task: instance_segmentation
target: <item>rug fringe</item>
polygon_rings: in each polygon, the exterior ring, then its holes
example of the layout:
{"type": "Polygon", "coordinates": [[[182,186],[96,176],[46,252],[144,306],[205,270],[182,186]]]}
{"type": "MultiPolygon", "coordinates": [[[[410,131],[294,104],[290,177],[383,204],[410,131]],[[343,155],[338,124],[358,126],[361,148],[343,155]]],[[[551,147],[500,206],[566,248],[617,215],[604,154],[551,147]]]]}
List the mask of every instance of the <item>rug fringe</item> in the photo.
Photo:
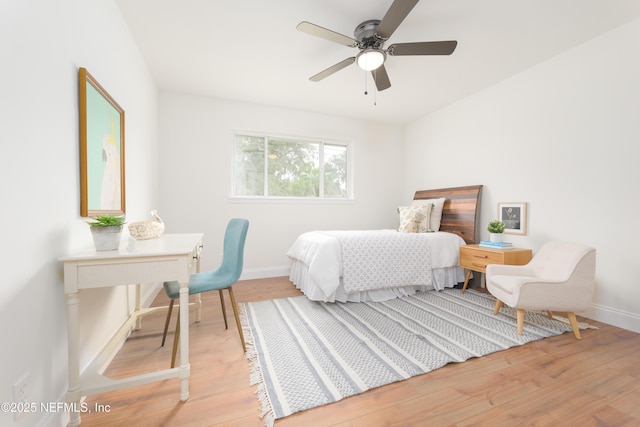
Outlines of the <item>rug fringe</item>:
{"type": "Polygon", "coordinates": [[[253,334],[247,320],[246,304],[239,304],[239,313],[241,321],[241,325],[245,339],[246,351],[245,356],[250,364],[249,385],[252,386],[258,385],[257,389],[254,394],[256,394],[260,405],[260,418],[263,420],[265,427],[273,427],[275,422],[275,417],[263,378],[262,371],[259,362],[253,334]]]}
{"type": "MultiPolygon", "coordinates": [[[[473,289],[468,289],[467,292],[476,294],[477,296],[486,297],[490,299],[495,301],[495,297],[492,295],[485,292],[479,292],[473,289]]],[[[578,327],[580,330],[591,329],[598,330],[598,327],[585,322],[578,322],[578,327]]],[[[566,317],[560,316],[553,313],[553,319],[557,320],[570,325],[570,320],[566,317]]],[[[532,312],[538,313],[546,316],[548,312],[547,310],[529,310],[532,312]]]]}
{"type": "MultiPolygon", "coordinates": [[[[596,326],[585,322],[577,322],[578,324],[578,328],[581,330],[589,329],[593,329],[597,330],[600,329],[596,326]]],[[[554,313],[553,318],[554,319],[560,321],[567,324],[571,324],[568,318],[561,316],[555,315],[554,313]]]]}

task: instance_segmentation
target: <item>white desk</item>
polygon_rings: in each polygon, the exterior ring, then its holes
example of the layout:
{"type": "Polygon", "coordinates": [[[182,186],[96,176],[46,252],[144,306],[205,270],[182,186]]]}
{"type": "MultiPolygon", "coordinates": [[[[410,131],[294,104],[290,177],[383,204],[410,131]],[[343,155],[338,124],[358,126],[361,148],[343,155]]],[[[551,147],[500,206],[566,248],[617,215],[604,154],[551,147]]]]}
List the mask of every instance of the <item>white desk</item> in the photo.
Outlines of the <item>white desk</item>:
{"type": "MultiPolygon", "coordinates": [[[[124,243],[119,250],[97,252],[93,250],[60,258],[64,265],[64,283],[67,305],[67,320],[69,363],[67,402],[74,403],[77,410],[82,409],[79,403],[82,396],[99,393],[176,377],[181,378],[181,389],[180,398],[183,402],[189,398],[188,378],[190,373],[188,336],[189,316],[188,282],[195,265],[198,272],[203,233],[196,234],[168,234],[155,239],[137,241],[137,251],[129,251],[124,243]],[[79,363],[79,291],[83,289],[168,281],[177,280],[180,284],[179,308],[180,312],[180,367],[116,380],[110,379],[97,372],[106,359],[107,354],[102,354],[81,374],[79,363]]],[[[136,310],[107,347],[105,353],[112,351],[116,343],[124,339],[143,313],[137,300],[136,310]]],[[[80,411],[72,411],[69,425],[74,427],[80,425],[80,411]]]]}

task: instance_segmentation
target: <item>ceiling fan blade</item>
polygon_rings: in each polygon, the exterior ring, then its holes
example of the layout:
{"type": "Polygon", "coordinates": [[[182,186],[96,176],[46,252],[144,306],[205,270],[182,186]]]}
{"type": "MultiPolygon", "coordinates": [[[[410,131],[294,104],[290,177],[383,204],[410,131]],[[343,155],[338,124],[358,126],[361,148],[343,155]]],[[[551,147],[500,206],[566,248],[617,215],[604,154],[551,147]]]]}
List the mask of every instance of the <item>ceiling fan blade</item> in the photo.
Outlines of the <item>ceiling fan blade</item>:
{"type": "Polygon", "coordinates": [[[382,65],[376,69],[371,71],[372,76],[375,82],[378,91],[382,91],[391,87],[390,81],[384,65],[382,65]]]}
{"type": "Polygon", "coordinates": [[[387,53],[392,56],[415,55],[449,55],[453,53],[457,45],[457,41],[437,41],[435,42],[420,42],[393,44],[387,49],[387,53]]]}
{"type": "Polygon", "coordinates": [[[378,36],[384,39],[390,38],[393,33],[410,12],[419,0],[395,0],[390,7],[378,26],[376,32],[378,36]]]}
{"type": "Polygon", "coordinates": [[[352,38],[317,25],[306,21],[303,21],[298,24],[296,28],[300,31],[343,45],[350,47],[354,47],[357,46],[357,41],[352,38]]]}
{"type": "Polygon", "coordinates": [[[354,63],[356,57],[350,57],[332,66],[309,78],[310,81],[318,82],[329,76],[334,73],[354,63]]]}

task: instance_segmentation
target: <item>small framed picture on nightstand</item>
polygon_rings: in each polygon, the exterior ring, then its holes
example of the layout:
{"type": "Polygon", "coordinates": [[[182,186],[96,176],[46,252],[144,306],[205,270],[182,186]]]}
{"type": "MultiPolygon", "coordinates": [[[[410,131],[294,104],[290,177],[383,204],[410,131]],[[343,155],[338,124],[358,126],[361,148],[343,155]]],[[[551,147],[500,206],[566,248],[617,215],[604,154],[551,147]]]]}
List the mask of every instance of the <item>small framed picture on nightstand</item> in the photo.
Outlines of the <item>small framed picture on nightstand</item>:
{"type": "Polygon", "coordinates": [[[512,203],[498,203],[498,217],[505,225],[504,233],[509,234],[526,235],[526,210],[527,202],[514,202],[512,203]]]}

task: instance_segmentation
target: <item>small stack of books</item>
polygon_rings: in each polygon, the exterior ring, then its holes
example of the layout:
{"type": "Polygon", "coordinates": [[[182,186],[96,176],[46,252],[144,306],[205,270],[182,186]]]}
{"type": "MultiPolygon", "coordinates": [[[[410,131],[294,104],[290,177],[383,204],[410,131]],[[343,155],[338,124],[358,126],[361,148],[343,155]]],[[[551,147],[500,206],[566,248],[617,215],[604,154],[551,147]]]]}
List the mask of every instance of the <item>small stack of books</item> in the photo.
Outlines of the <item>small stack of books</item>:
{"type": "Polygon", "coordinates": [[[484,240],[479,243],[479,246],[497,249],[504,249],[513,248],[513,244],[509,242],[500,242],[484,241],[484,240]]]}

